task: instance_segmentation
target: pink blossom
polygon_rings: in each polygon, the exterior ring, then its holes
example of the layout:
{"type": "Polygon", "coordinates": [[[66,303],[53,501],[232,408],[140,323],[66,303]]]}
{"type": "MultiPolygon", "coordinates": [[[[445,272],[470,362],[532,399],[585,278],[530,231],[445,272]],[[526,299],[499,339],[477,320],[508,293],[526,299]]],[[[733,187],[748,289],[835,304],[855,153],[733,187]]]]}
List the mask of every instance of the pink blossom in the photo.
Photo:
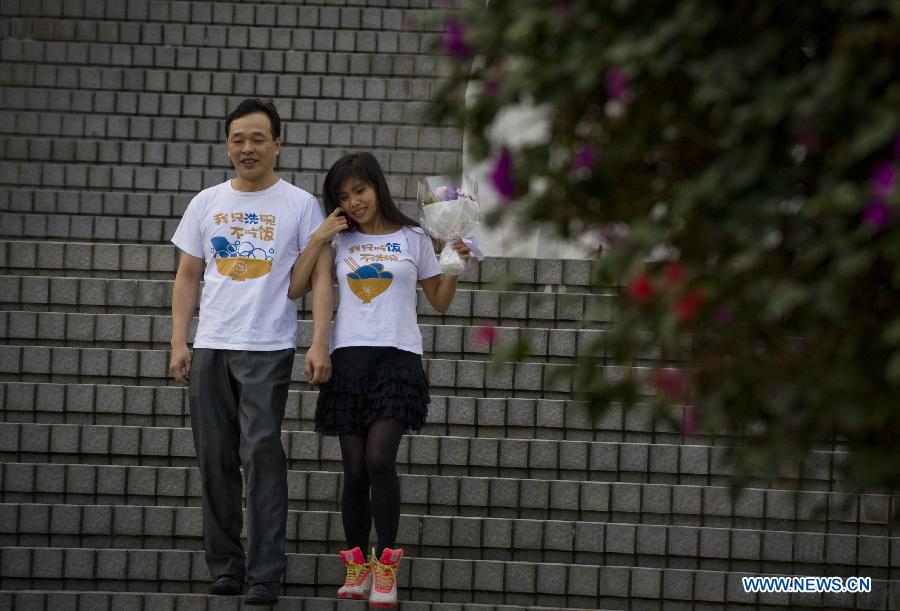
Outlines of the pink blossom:
{"type": "Polygon", "coordinates": [[[675,287],[682,283],[685,275],[684,266],[681,262],[674,261],[668,263],[665,268],[666,280],[669,286],[675,287]]]}
{"type": "Polygon", "coordinates": [[[863,213],[864,221],[876,231],[883,231],[891,223],[892,212],[891,208],[881,199],[875,198],[868,203],[863,213]]]}
{"type": "Polygon", "coordinates": [[[677,318],[682,321],[689,321],[696,317],[705,300],[705,296],[702,291],[695,290],[686,294],[677,300],[675,304],[675,310],[677,318]]]}
{"type": "Polygon", "coordinates": [[[681,371],[670,369],[666,369],[658,368],[653,372],[652,379],[653,384],[659,391],[675,401],[683,401],[686,395],[687,385],[685,378],[681,371]]]}
{"type": "Polygon", "coordinates": [[[588,142],[586,143],[582,143],[576,146],[572,160],[572,165],[575,170],[583,170],[590,169],[593,165],[596,159],[596,148],[592,143],[588,142]]]}
{"type": "Polygon", "coordinates": [[[498,328],[492,325],[484,325],[477,328],[472,337],[473,341],[479,344],[493,345],[493,343],[498,339],[498,328]]]}
{"type": "Polygon", "coordinates": [[[512,173],[512,160],[511,155],[507,149],[503,149],[500,154],[489,176],[494,187],[504,200],[508,200],[514,197],[516,191],[512,173]]]}
{"type": "Polygon", "coordinates": [[[630,230],[628,226],[622,223],[607,223],[602,225],[599,231],[599,239],[602,248],[615,248],[624,246],[628,244],[630,240],[630,230]]]}
{"type": "Polygon", "coordinates": [[[685,437],[693,437],[697,435],[698,421],[698,409],[692,405],[687,405],[683,407],[682,422],[682,432],[685,437]]]}
{"type": "Polygon", "coordinates": [[[465,36],[466,27],[464,23],[458,20],[450,20],[445,23],[444,31],[442,41],[443,49],[448,54],[460,58],[465,58],[469,56],[471,52],[471,48],[465,36]]]}
{"type": "Polygon", "coordinates": [[[607,71],[605,79],[605,88],[608,96],[613,100],[621,102],[625,101],[629,92],[630,85],[628,80],[620,69],[613,67],[607,71]]]}
{"type": "Polygon", "coordinates": [[[804,129],[798,134],[798,143],[805,148],[807,152],[813,152],[818,151],[821,147],[821,142],[817,133],[811,129],[804,129]]]}
{"type": "Polygon", "coordinates": [[[635,303],[642,304],[650,300],[653,296],[653,287],[650,278],[645,272],[641,272],[629,282],[627,289],[629,296],[635,303]]]}
{"type": "Polygon", "coordinates": [[[879,195],[884,195],[888,193],[894,185],[896,176],[894,165],[888,162],[883,162],[876,165],[872,175],[872,187],[874,192],[879,195]]]}
{"type": "Polygon", "coordinates": [[[714,316],[714,320],[716,324],[721,326],[729,324],[733,320],[734,316],[734,312],[731,308],[726,306],[721,306],[723,307],[718,308],[714,316]]]}

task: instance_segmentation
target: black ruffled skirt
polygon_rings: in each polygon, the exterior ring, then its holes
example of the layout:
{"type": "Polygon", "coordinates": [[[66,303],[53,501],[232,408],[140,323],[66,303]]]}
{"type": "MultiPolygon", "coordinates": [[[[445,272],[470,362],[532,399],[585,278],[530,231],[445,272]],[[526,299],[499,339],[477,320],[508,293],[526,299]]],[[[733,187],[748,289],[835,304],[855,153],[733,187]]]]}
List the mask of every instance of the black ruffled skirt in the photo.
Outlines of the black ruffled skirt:
{"type": "Polygon", "coordinates": [[[320,386],[315,417],[315,430],[325,435],[362,434],[374,421],[390,419],[402,423],[408,431],[419,430],[425,422],[430,401],[428,382],[420,355],[391,347],[375,347],[366,346],[338,348],[331,353],[332,375],[328,382],[320,386]]]}

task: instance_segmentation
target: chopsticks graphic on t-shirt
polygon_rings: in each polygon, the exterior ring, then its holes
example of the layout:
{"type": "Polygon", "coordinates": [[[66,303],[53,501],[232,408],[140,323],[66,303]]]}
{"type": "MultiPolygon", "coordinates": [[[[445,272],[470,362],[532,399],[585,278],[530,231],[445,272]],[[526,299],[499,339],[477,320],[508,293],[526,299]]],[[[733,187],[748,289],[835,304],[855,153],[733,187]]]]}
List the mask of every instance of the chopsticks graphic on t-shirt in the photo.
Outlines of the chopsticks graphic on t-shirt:
{"type": "Polygon", "coordinates": [[[358,263],[351,257],[348,257],[343,259],[343,260],[351,270],[353,272],[357,272],[360,267],[358,263]]]}

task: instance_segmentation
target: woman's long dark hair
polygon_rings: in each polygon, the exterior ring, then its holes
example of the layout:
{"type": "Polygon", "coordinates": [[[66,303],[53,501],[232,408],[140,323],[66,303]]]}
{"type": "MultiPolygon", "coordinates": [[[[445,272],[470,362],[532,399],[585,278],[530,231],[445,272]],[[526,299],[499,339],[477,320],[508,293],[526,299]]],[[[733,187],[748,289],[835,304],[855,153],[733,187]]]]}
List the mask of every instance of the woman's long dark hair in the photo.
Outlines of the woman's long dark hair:
{"type": "MultiPolygon", "coordinates": [[[[377,160],[370,152],[359,152],[346,155],[335,162],[326,175],[323,186],[323,201],[325,216],[329,215],[336,209],[340,207],[339,190],[346,180],[352,177],[373,187],[375,192],[380,213],[386,221],[395,225],[420,227],[419,223],[401,212],[394,201],[390,193],[385,176],[377,160]]],[[[358,229],[358,224],[347,216],[348,229],[352,231],[358,229]]]]}

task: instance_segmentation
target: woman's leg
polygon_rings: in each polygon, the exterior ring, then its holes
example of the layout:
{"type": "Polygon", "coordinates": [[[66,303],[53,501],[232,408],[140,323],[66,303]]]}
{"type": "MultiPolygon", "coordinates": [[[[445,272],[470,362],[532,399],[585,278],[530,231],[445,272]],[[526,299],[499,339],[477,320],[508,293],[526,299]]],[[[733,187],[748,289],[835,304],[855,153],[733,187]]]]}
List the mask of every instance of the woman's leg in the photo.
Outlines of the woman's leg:
{"type": "Polygon", "coordinates": [[[380,557],[385,548],[394,548],[399,525],[400,505],[400,487],[396,467],[397,452],[405,429],[403,424],[394,420],[381,420],[373,423],[369,428],[365,448],[365,459],[371,486],[371,511],[378,539],[378,546],[376,557],[380,557]]]}
{"type": "Polygon", "coordinates": [[[340,435],[340,444],[342,455],[344,475],[341,504],[343,525],[349,551],[359,546],[366,557],[372,521],[369,496],[370,492],[370,483],[366,463],[366,437],[353,434],[340,435]]]}

